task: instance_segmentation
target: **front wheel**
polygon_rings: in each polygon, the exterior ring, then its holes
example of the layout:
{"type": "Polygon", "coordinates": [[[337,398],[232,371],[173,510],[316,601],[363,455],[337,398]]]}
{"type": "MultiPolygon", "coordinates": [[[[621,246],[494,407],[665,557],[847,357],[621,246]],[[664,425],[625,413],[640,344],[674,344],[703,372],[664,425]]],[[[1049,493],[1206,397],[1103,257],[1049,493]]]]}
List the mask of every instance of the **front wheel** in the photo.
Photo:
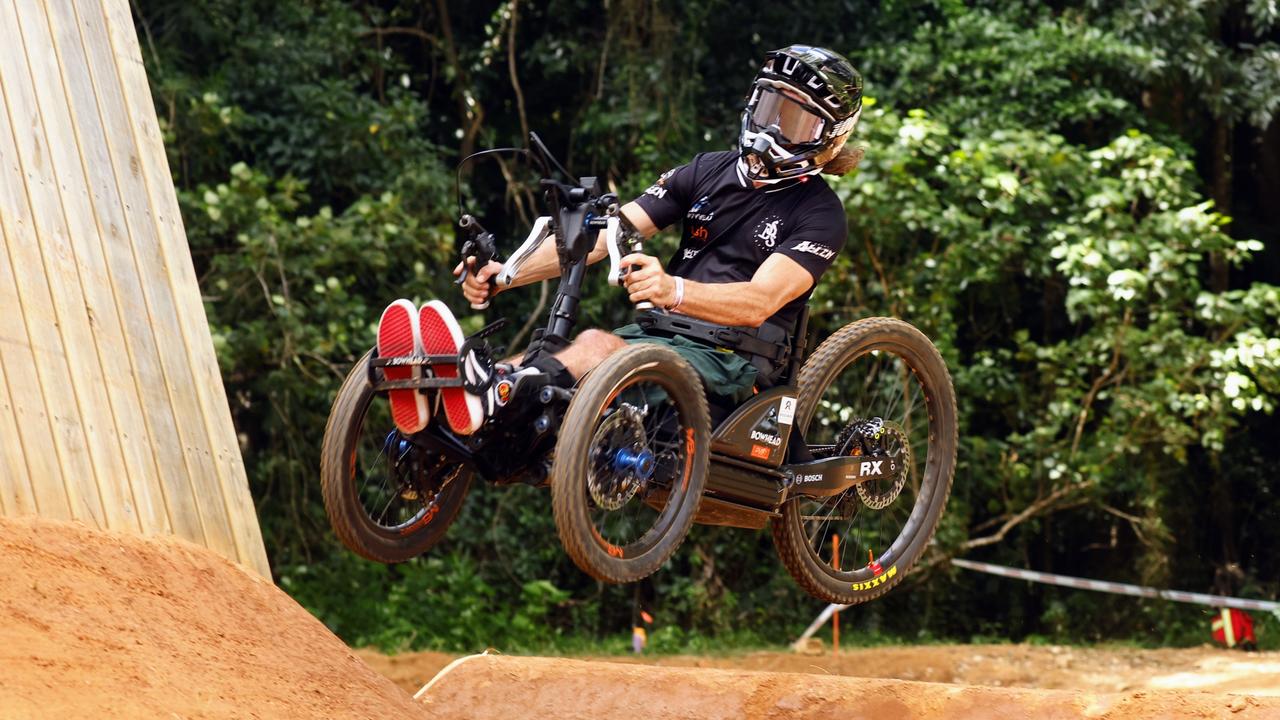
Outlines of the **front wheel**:
{"type": "Polygon", "coordinates": [[[570,403],[561,428],[552,471],[552,500],[556,524],[564,549],[581,569],[599,580],[612,583],[634,582],[653,573],[673,554],[686,537],[700,501],[709,460],[709,414],[701,380],[685,360],[668,348],[653,344],[635,344],[619,350],[587,376],[570,403]]]}
{"type": "Polygon", "coordinates": [[[332,527],[343,544],[362,557],[381,563],[405,562],[425,552],[439,542],[459,512],[472,480],[471,468],[449,460],[399,432],[391,419],[389,403],[374,392],[367,373],[370,354],[366,354],[351,370],[340,389],[331,409],[322,444],[321,475],[324,504],[332,527]]]}
{"type": "Polygon", "coordinates": [[[936,529],[950,491],[956,461],[957,417],[954,389],[943,359],[929,339],[909,323],[889,318],[868,318],[847,325],[822,343],[801,369],[797,423],[815,457],[857,456],[894,458],[900,471],[894,476],[860,484],[834,497],[815,499],[797,496],[788,500],[770,526],[781,561],[800,586],[815,597],[833,603],[856,604],[877,598],[899,583],[924,552],[936,529]]]}

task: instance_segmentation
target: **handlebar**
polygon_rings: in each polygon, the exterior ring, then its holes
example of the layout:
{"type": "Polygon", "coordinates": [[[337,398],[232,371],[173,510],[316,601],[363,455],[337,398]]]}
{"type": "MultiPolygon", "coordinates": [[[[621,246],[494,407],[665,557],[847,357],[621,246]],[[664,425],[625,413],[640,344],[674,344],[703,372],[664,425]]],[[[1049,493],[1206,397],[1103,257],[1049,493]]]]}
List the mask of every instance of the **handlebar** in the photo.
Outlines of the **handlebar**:
{"type": "MultiPolygon", "coordinates": [[[[641,251],[640,238],[619,214],[619,205],[616,195],[604,191],[598,177],[573,177],[551,154],[535,133],[531,133],[528,149],[500,148],[471,154],[459,164],[459,178],[461,165],[473,158],[498,152],[524,153],[544,173],[538,184],[542,188],[548,214],[537,219],[525,240],[507,260],[502,270],[490,281],[492,289],[512,286],[526,263],[549,237],[554,237],[560,268],[560,285],[552,302],[547,325],[539,331],[538,347],[567,344],[577,320],[583,278],[588,258],[603,231],[610,261],[609,283],[620,287],[631,268],[620,267],[623,254],[641,251]]],[[[460,283],[468,277],[467,257],[475,257],[478,263],[488,263],[496,253],[492,234],[487,232],[463,208],[459,186],[460,226],[471,235],[462,245],[464,266],[460,283]]],[[[649,301],[636,304],[638,309],[653,308],[649,301]]],[[[484,310],[487,302],[471,307],[484,310]]]]}
{"type": "MultiPolygon", "coordinates": [[[[521,245],[506,261],[502,270],[496,277],[496,284],[505,288],[513,284],[523,266],[537,249],[554,233],[551,216],[540,216],[535,222],[529,234],[521,245]]],[[[627,270],[621,267],[620,262],[623,253],[619,240],[621,223],[615,203],[611,208],[613,214],[606,217],[590,217],[584,224],[588,229],[604,231],[610,265],[607,280],[610,285],[622,287],[627,270]]],[[[642,247],[639,241],[629,243],[628,253],[641,252],[642,247]]],[[[643,310],[654,308],[651,302],[643,301],[636,304],[637,309],[643,310]]],[[[463,244],[464,261],[468,245],[463,244]]],[[[487,301],[483,307],[471,306],[479,310],[488,306],[487,301]]],[[[477,225],[473,217],[464,216],[477,225]]],[[[465,265],[463,279],[466,275],[465,265]]]]}

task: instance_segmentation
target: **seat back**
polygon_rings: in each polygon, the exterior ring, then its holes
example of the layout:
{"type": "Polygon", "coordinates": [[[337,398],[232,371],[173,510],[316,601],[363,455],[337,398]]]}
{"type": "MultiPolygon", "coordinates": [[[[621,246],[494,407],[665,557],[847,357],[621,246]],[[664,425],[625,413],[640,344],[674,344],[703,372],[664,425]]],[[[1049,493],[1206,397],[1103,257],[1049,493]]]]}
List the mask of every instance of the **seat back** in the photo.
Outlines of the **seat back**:
{"type": "Polygon", "coordinates": [[[807,350],[807,330],[809,310],[807,305],[802,307],[792,328],[784,339],[782,329],[775,326],[765,325],[760,328],[760,339],[775,342],[786,342],[789,347],[789,352],[782,362],[776,365],[764,358],[757,356],[752,356],[751,361],[758,371],[757,387],[764,389],[783,384],[790,384],[796,381],[807,350]],[[768,337],[769,332],[779,333],[776,337],[768,337]]]}

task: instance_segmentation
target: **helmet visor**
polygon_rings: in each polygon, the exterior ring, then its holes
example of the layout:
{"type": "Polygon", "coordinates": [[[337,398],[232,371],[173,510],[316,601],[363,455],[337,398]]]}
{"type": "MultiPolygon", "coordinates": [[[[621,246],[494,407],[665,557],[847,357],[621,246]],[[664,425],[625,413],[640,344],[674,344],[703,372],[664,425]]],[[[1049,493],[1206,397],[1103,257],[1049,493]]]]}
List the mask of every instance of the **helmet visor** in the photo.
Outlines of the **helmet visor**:
{"type": "Polygon", "coordinates": [[[774,127],[776,139],[785,145],[800,145],[819,141],[823,136],[826,124],[826,120],[801,103],[778,89],[767,87],[762,87],[758,89],[759,95],[750,115],[750,122],[754,131],[764,131],[774,127]]]}

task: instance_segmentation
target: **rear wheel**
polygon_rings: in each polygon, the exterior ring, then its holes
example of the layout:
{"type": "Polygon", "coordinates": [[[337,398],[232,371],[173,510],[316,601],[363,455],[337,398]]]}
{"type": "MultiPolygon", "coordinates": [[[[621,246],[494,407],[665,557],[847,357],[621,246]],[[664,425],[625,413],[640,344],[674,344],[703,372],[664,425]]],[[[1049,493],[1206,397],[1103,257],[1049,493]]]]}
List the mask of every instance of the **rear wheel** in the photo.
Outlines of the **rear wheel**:
{"type": "Polygon", "coordinates": [[[582,570],[596,578],[611,583],[633,582],[654,573],[676,550],[688,534],[707,478],[709,427],[707,403],[700,378],[681,357],[668,348],[652,344],[636,344],[619,350],[586,377],[570,404],[561,427],[552,472],[553,507],[559,536],[568,554],[582,570]]]}
{"type": "Polygon", "coordinates": [[[459,512],[472,480],[471,471],[401,434],[392,422],[388,401],[377,396],[368,380],[368,353],[351,370],[338,393],[330,413],[322,445],[321,478],[325,508],[336,535],[348,548],[365,558],[382,563],[404,562],[425,552],[439,542],[459,512]]]}
{"type": "Polygon", "coordinates": [[[930,340],[910,324],[892,318],[869,318],[849,324],[823,342],[805,364],[800,375],[797,421],[815,457],[848,456],[893,457],[899,470],[894,476],[857,485],[834,497],[817,499],[793,496],[771,522],[774,544],[784,565],[802,588],[816,597],[833,603],[854,604],[877,598],[899,583],[923,553],[935,531],[950,491],[955,466],[957,437],[955,395],[945,363],[930,340]]]}

